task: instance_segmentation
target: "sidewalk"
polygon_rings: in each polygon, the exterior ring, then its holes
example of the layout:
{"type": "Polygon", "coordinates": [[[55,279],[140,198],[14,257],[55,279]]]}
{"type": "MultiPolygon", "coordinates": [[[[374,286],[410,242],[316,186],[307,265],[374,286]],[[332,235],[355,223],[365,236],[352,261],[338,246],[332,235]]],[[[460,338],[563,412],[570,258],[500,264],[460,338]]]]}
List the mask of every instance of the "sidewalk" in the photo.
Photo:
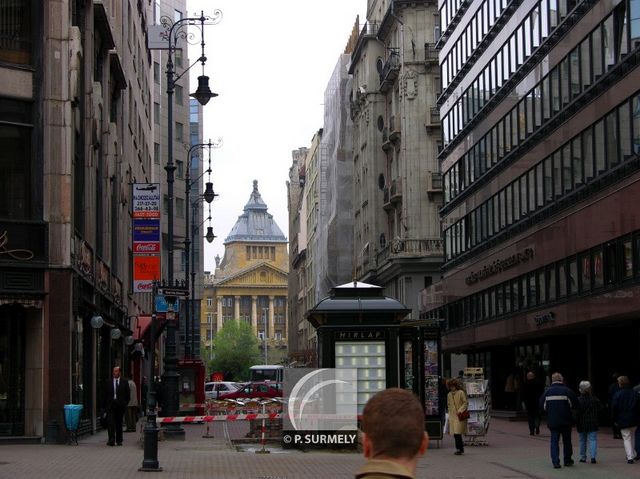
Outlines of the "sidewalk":
{"type": "MultiPolygon", "coordinates": [[[[212,439],[203,439],[204,425],[184,425],[187,437],[184,442],[160,441],[157,455],[163,472],[146,473],[137,471],[144,459],[138,433],[124,433],[124,447],[106,447],[106,432],[80,439],[78,446],[56,445],[12,445],[0,446],[0,479],[40,478],[81,479],[173,478],[190,479],[208,478],[242,479],[349,478],[365,460],[357,453],[284,451],[276,449],[270,454],[258,454],[230,449],[222,434],[222,425],[217,423],[214,430],[216,437],[212,439]]],[[[464,456],[454,456],[453,440],[448,436],[436,447],[435,440],[419,464],[418,478],[529,479],[557,478],[603,479],[640,478],[640,463],[628,465],[625,458],[622,441],[613,439],[609,427],[599,432],[598,465],[578,463],[578,436],[574,432],[574,467],[554,470],[549,459],[549,431],[543,427],[540,436],[529,436],[526,423],[492,419],[488,436],[488,446],[466,447],[464,456]]]]}

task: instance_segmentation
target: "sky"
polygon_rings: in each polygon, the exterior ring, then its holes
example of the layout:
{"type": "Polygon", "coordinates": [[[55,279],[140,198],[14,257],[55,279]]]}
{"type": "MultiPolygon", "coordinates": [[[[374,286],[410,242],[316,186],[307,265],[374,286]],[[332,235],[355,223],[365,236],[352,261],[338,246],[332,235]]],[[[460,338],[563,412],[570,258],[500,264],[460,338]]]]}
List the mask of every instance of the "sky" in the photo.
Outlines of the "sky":
{"type": "MultiPolygon", "coordinates": [[[[340,56],[346,45],[358,15],[361,26],[365,21],[367,0],[324,0],[317,2],[306,0],[187,0],[188,15],[199,16],[202,9],[207,16],[217,8],[223,12],[222,22],[205,28],[205,74],[209,76],[211,91],[220,94],[204,107],[204,141],[222,139],[222,147],[212,150],[212,180],[215,192],[219,194],[212,204],[213,230],[217,237],[212,244],[205,243],[204,270],[214,272],[215,256],[224,254],[224,241],[250,197],[255,179],[263,200],[283,233],[289,239],[286,183],[292,162],[291,152],[301,147],[309,147],[313,136],[323,125],[324,92],[340,56]]],[[[191,92],[195,91],[201,68],[199,64],[190,69],[191,92]]],[[[200,55],[200,45],[189,51],[192,61],[200,55]]]]}

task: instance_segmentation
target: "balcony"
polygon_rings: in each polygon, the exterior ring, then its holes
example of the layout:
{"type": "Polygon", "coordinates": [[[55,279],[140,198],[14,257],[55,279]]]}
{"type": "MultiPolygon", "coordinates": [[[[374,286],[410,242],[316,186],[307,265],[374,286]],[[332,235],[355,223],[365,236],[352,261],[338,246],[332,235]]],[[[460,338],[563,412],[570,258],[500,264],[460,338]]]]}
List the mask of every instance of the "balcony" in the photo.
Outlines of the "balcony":
{"type": "Polygon", "coordinates": [[[398,49],[391,49],[390,54],[379,73],[380,75],[380,92],[385,93],[392,87],[396,79],[398,78],[400,70],[400,57],[398,49]]]}
{"type": "Polygon", "coordinates": [[[391,259],[398,258],[442,257],[444,253],[443,248],[443,241],[439,238],[413,239],[405,239],[395,238],[388,243],[386,247],[381,249],[377,254],[376,259],[378,267],[391,259]]]}
{"type": "Polygon", "coordinates": [[[436,107],[431,107],[429,113],[425,127],[429,130],[439,129],[441,125],[440,120],[439,109],[436,107]]]}
{"type": "Polygon", "coordinates": [[[427,66],[434,65],[438,65],[439,61],[439,51],[433,43],[425,43],[425,62],[427,66]]]}
{"type": "Polygon", "coordinates": [[[388,211],[389,210],[393,208],[393,205],[390,200],[390,188],[388,187],[384,187],[383,192],[383,208],[388,211]]]}
{"type": "Polygon", "coordinates": [[[426,190],[430,198],[433,194],[442,193],[443,189],[443,185],[442,174],[438,172],[427,172],[427,179],[426,177],[427,188],[426,190]]]}

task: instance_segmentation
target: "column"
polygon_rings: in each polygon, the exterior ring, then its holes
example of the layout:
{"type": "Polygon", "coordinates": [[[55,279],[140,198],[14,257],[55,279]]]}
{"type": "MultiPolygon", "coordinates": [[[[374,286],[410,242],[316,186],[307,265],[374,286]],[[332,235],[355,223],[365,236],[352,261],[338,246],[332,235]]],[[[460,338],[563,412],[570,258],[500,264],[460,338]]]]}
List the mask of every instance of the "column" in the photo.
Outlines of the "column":
{"type": "Polygon", "coordinates": [[[289,320],[288,304],[287,297],[283,298],[285,306],[284,317],[284,324],[282,329],[283,333],[283,339],[287,345],[288,343],[288,318],[289,320]]]}
{"type": "Polygon", "coordinates": [[[222,329],[223,323],[222,302],[223,297],[218,296],[217,299],[217,326],[216,331],[218,332],[222,329]]]}
{"type": "Polygon", "coordinates": [[[252,301],[251,320],[252,330],[255,336],[257,337],[258,333],[257,320],[257,296],[253,295],[252,297],[252,301]]]}
{"type": "Polygon", "coordinates": [[[269,338],[274,338],[275,336],[275,332],[274,311],[274,296],[269,296],[269,314],[268,318],[269,324],[269,338]]]}
{"type": "Polygon", "coordinates": [[[240,318],[240,296],[235,294],[234,299],[234,319],[239,320],[240,318]]]}

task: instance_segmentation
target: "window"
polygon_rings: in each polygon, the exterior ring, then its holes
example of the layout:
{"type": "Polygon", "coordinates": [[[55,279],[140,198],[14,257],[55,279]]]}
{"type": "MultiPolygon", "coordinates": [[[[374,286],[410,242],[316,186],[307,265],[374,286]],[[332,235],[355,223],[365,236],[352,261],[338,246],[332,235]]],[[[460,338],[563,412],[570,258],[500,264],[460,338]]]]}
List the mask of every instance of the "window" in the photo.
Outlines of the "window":
{"type": "MultiPolygon", "coordinates": [[[[213,306],[213,298],[211,297],[207,297],[207,306],[209,307],[213,306]]],[[[211,315],[209,313],[208,316],[208,322],[210,322],[211,315]]]]}
{"type": "Polygon", "coordinates": [[[605,138],[604,123],[602,120],[595,124],[594,129],[594,139],[595,147],[594,152],[595,158],[596,172],[596,176],[602,172],[606,169],[605,144],[605,138]]]}
{"type": "Polygon", "coordinates": [[[569,266],[568,271],[569,275],[567,281],[567,291],[568,295],[574,295],[578,290],[578,267],[577,258],[574,257],[569,260],[569,266]]]}
{"type": "Polygon", "coordinates": [[[160,104],[156,102],[154,102],[154,124],[159,125],[160,125],[160,104]]]}
{"type": "Polygon", "coordinates": [[[175,85],[175,100],[176,104],[182,105],[184,101],[183,92],[183,87],[179,85],[175,85]]]}
{"type": "Polygon", "coordinates": [[[633,255],[632,242],[629,237],[622,242],[622,279],[625,280],[633,278],[633,255]]]}
{"type": "Polygon", "coordinates": [[[160,164],[160,144],[154,142],[154,163],[156,164],[160,164]]]}
{"type": "Polygon", "coordinates": [[[547,300],[548,302],[552,302],[556,300],[557,291],[556,286],[556,270],[554,266],[552,266],[547,269],[546,273],[547,287],[548,285],[547,300]]]}
{"type": "Polygon", "coordinates": [[[180,198],[176,198],[176,216],[180,218],[184,218],[185,210],[185,203],[184,199],[180,198]]]}
{"type": "Polygon", "coordinates": [[[580,279],[579,284],[580,292],[588,292],[591,288],[591,259],[589,253],[579,255],[580,275],[580,279]]]}
{"type": "Polygon", "coordinates": [[[598,247],[592,252],[593,282],[593,287],[598,288],[602,287],[604,283],[604,273],[603,256],[603,252],[602,247],[598,247]]]}
{"type": "Polygon", "coordinates": [[[175,140],[180,142],[184,142],[184,137],[183,124],[179,122],[175,122],[175,140]]]}
{"type": "Polygon", "coordinates": [[[558,297],[559,299],[563,298],[567,296],[567,285],[566,270],[565,263],[561,262],[558,266],[557,271],[557,275],[558,297]]]}
{"type": "Polygon", "coordinates": [[[160,65],[159,63],[154,61],[153,67],[154,77],[154,82],[159,85],[160,83],[160,65]]]}
{"type": "Polygon", "coordinates": [[[609,169],[619,163],[619,152],[618,154],[619,138],[617,124],[617,117],[615,109],[613,112],[606,116],[606,134],[607,164],[609,169]]]}
{"type": "Polygon", "coordinates": [[[32,28],[33,18],[31,14],[31,9],[32,1],[4,1],[0,3],[2,11],[0,26],[0,38],[2,39],[0,51],[0,62],[25,65],[29,65],[31,62],[32,45],[34,40],[32,32],[32,28]]]}
{"type": "Polygon", "coordinates": [[[183,66],[183,57],[182,50],[176,48],[174,57],[175,59],[175,66],[179,68],[182,68],[183,66]]]}
{"type": "Polygon", "coordinates": [[[176,167],[176,172],[177,178],[182,179],[184,178],[184,162],[179,160],[177,160],[175,161],[176,167]]]}

